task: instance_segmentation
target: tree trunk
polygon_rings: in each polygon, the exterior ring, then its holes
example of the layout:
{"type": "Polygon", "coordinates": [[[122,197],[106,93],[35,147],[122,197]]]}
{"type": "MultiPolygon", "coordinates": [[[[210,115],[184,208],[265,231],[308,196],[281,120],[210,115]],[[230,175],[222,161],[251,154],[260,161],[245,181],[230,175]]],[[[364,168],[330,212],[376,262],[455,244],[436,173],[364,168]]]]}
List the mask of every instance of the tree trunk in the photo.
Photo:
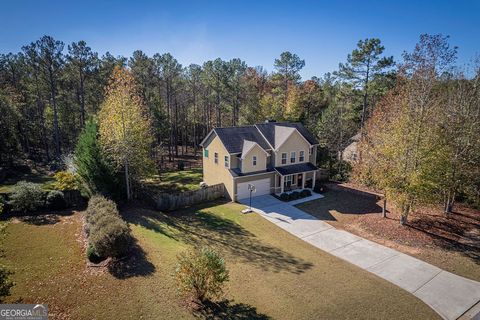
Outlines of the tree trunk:
{"type": "Polygon", "coordinates": [[[382,213],[382,217],[385,218],[387,217],[386,211],[387,212],[386,208],[387,204],[387,200],[384,196],[383,202],[382,213]]]}
{"type": "Polygon", "coordinates": [[[126,161],[125,159],[125,178],[126,188],[127,196],[127,200],[129,200],[131,199],[130,182],[129,176],[129,172],[128,168],[129,168],[127,159],[126,161]]]}

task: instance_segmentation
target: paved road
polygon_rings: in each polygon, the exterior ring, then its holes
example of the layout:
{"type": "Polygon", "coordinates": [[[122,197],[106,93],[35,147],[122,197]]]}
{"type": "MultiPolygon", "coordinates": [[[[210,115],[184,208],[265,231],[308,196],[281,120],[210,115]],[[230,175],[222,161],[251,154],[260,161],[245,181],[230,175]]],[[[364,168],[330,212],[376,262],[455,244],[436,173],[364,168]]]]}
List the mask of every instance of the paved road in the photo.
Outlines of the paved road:
{"type": "MultiPolygon", "coordinates": [[[[293,206],[298,203],[317,199],[323,196],[317,195],[290,203],[283,202],[269,195],[252,198],[252,209],[266,219],[274,223],[281,228],[309,243],[316,247],[351,263],[401,287],[426,303],[445,319],[452,320],[457,319],[480,301],[480,283],[456,275],[405,254],[370,241],[345,231],[336,229],[327,223],[316,218],[293,206]]],[[[471,318],[480,319],[480,314],[472,315],[468,314],[471,318]]],[[[246,200],[243,204],[249,204],[246,200]]]]}

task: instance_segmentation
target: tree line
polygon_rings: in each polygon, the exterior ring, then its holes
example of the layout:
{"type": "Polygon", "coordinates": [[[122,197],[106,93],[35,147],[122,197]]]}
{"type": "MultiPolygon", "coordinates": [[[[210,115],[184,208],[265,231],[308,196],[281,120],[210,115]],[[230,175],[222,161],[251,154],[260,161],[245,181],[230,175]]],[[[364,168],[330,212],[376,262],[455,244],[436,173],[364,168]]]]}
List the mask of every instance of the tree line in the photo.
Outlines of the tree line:
{"type": "Polygon", "coordinates": [[[163,158],[170,160],[191,150],[196,154],[199,142],[214,127],[244,125],[271,119],[302,122],[321,139],[324,160],[335,160],[339,152],[359,129],[375,103],[395,82],[393,58],[383,56],[384,49],[379,39],[363,39],[336,72],[302,81],[300,73],[306,62],[292,52],[283,52],[274,62],[274,71],[269,73],[261,66],[252,67],[237,58],[226,61],[219,58],[199,65],[182,66],[170,53],[148,55],[138,49],[128,58],[107,53],[101,56],[83,41],[74,42],[68,45],[49,36],[45,36],[40,39],[22,47],[20,52],[0,54],[0,166],[12,166],[17,159],[31,159],[37,162],[54,163],[73,150],[79,135],[84,128],[88,118],[96,115],[105,97],[105,90],[114,67],[127,68],[133,76],[153,127],[152,156],[157,160],[163,158]]]}
{"type": "Polygon", "coordinates": [[[448,37],[437,35],[422,35],[419,42],[411,53],[405,53],[398,69],[396,84],[376,106],[373,116],[367,122],[366,130],[360,145],[360,162],[355,168],[357,178],[362,182],[385,192],[401,213],[401,223],[405,224],[410,213],[418,205],[443,203],[445,214],[452,213],[455,202],[459,199],[480,208],[480,61],[475,61],[469,69],[463,70],[455,66],[457,48],[450,46],[448,37]]]}

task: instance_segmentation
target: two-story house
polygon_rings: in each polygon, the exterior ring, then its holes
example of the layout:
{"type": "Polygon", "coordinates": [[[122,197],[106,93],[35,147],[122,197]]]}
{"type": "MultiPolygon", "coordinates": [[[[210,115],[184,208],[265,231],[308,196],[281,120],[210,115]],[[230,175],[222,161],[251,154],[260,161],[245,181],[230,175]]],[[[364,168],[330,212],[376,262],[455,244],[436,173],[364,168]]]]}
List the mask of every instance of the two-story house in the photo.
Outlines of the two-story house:
{"type": "Polygon", "coordinates": [[[249,197],[248,184],[254,185],[256,190],[254,196],[274,193],[278,194],[295,189],[313,188],[315,184],[316,173],[318,169],[315,164],[318,143],[314,136],[300,123],[267,121],[264,123],[239,127],[213,128],[201,143],[203,150],[203,174],[204,182],[208,185],[223,183],[230,198],[234,201],[249,197]]]}

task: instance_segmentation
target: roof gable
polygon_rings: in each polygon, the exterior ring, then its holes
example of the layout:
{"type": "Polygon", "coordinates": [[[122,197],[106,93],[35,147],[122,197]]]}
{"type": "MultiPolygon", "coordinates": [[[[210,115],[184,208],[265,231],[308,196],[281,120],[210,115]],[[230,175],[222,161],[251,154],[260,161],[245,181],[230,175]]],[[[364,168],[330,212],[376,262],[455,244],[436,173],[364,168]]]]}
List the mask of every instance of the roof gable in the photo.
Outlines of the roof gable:
{"type": "Polygon", "coordinates": [[[276,140],[276,128],[293,128],[297,130],[311,145],[316,145],[319,143],[314,136],[300,123],[278,122],[270,122],[268,123],[264,123],[256,124],[255,126],[262,134],[268,142],[273,149],[278,149],[279,145],[276,140]]]}
{"type": "Polygon", "coordinates": [[[244,140],[241,157],[242,160],[245,159],[246,155],[257,146],[261,149],[260,150],[267,154],[267,152],[255,142],[246,140],[244,140]]]}
{"type": "Polygon", "coordinates": [[[237,153],[242,153],[244,144],[244,141],[249,141],[257,143],[260,147],[266,150],[270,149],[270,148],[267,142],[262,136],[258,130],[253,126],[246,126],[242,127],[236,127],[216,128],[214,129],[217,134],[224,145],[226,149],[230,154],[237,153]]]}

